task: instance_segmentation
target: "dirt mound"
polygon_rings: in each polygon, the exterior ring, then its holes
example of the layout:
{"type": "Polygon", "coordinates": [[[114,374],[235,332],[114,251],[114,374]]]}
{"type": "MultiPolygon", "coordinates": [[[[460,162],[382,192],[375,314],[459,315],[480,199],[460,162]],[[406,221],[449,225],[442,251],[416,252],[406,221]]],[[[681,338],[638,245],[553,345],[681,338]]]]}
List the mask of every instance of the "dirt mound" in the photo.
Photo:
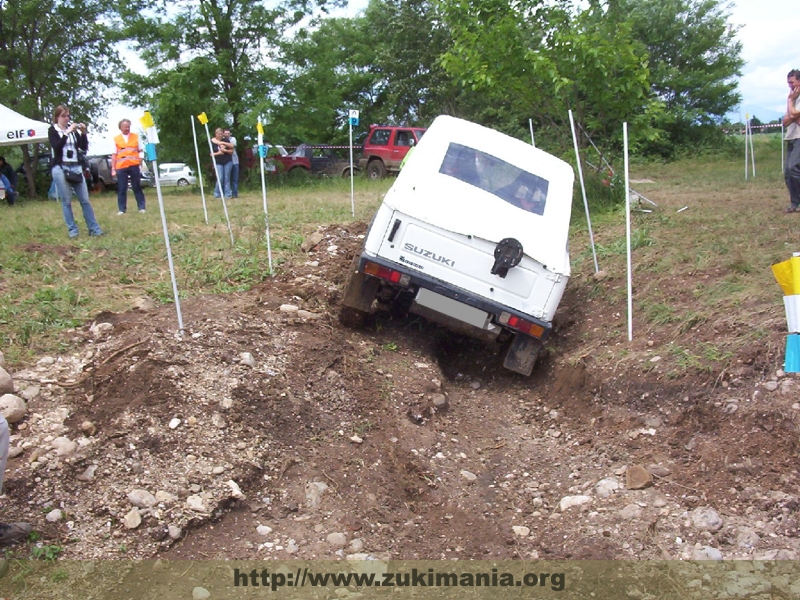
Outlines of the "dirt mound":
{"type": "Polygon", "coordinates": [[[675,379],[659,367],[661,342],[654,338],[634,343],[624,365],[604,361],[600,333],[620,320],[617,306],[590,298],[593,282],[578,275],[569,286],[548,351],[530,379],[503,370],[497,349],[447,333],[421,320],[380,317],[363,330],[343,328],[337,320],[338,300],[350,260],[360,246],[366,225],[320,229],[305,258],[250,292],[219,297],[199,297],[182,303],[186,332],[179,336],[173,307],[100,316],[77,333],[84,347],[75,357],[45,357],[35,366],[13,374],[21,393],[29,399],[29,416],[15,428],[12,445],[19,454],[9,462],[5,520],[30,520],[43,536],[41,543],[62,547],[64,557],[264,558],[268,557],[329,558],[353,554],[405,558],[686,558],[715,549],[727,557],[798,558],[797,521],[797,380],[773,372],[778,344],[744,351],[725,373],[690,372],[675,379]],[[639,490],[627,477],[632,466],[644,466],[650,477],[639,490]],[[717,514],[720,526],[706,524],[699,516],[705,507],[717,514]]]}

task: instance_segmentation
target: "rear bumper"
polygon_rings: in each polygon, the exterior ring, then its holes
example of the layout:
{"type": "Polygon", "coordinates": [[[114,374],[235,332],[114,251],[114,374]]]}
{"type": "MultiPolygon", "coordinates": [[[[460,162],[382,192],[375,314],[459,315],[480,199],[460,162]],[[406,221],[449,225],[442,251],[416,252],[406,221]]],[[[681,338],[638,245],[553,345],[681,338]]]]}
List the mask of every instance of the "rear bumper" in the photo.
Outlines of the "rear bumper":
{"type": "MultiPolygon", "coordinates": [[[[401,264],[378,257],[362,254],[359,261],[358,272],[364,272],[365,264],[368,261],[401,273],[408,278],[408,283],[401,285],[388,282],[384,282],[397,287],[416,291],[420,288],[428,290],[434,293],[472,308],[487,313],[490,317],[493,328],[503,328],[516,333],[521,333],[513,328],[505,326],[500,320],[500,314],[504,313],[534,323],[543,329],[543,334],[537,339],[544,340],[548,337],[553,325],[548,322],[497,302],[486,299],[466,290],[408,268],[401,264]]],[[[454,320],[453,311],[448,311],[445,315],[449,321],[454,320]]],[[[464,318],[454,317],[463,322],[464,318]]],[[[422,311],[415,311],[426,316],[422,311]]],[[[466,327],[472,324],[464,323],[466,327]]]]}

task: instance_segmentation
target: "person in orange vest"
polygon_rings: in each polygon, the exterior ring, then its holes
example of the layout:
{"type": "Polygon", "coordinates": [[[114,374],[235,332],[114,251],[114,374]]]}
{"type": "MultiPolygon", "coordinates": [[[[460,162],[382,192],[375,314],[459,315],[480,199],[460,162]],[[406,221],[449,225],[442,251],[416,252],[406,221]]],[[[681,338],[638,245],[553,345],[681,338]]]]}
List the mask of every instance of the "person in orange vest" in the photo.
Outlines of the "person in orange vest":
{"type": "Polygon", "coordinates": [[[129,180],[134,194],[139,212],[146,213],[145,197],[141,185],[141,149],[138,135],[130,132],[131,120],[123,119],[119,123],[120,134],[114,138],[116,150],[111,159],[111,175],[117,177],[118,202],[118,216],[125,215],[127,208],[127,190],[129,180]]]}

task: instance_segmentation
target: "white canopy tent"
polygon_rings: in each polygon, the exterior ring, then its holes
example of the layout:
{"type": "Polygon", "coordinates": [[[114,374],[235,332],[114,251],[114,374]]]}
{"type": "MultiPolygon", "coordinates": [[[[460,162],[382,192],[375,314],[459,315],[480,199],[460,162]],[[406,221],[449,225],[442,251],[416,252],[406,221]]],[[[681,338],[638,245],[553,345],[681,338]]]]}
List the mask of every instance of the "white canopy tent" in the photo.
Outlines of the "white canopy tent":
{"type": "Polygon", "coordinates": [[[48,134],[49,124],[31,119],[20,114],[0,104],[0,146],[8,146],[42,142],[48,142],[48,134]]]}

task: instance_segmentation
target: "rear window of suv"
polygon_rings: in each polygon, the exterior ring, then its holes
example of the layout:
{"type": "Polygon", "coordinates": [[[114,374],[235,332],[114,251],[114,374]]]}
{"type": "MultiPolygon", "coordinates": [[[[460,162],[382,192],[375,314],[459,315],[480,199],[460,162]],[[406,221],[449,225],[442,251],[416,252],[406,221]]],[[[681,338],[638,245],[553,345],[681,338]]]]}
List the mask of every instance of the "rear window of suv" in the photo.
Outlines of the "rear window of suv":
{"type": "Polygon", "coordinates": [[[541,216],[545,208],[549,184],[547,180],[488,154],[457,143],[451,143],[443,160],[439,172],[452,177],[490,193],[519,208],[541,216]]]}

